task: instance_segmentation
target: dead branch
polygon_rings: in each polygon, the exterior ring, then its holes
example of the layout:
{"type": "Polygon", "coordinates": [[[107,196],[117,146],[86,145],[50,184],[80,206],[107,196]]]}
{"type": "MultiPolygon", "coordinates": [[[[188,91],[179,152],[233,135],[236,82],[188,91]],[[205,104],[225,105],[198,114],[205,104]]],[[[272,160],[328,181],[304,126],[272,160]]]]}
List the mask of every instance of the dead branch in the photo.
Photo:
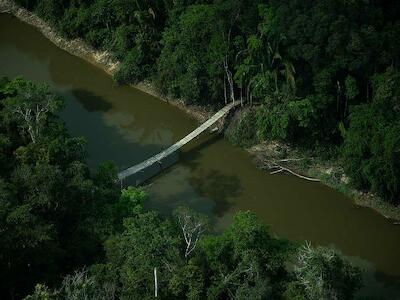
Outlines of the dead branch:
{"type": "Polygon", "coordinates": [[[204,225],[205,225],[202,219],[197,217],[197,216],[186,209],[181,209],[178,214],[178,221],[181,228],[182,232],[186,245],[185,254],[186,259],[195,249],[198,243],[198,242],[205,230],[204,225]]]}
{"type": "Polygon", "coordinates": [[[276,174],[281,172],[285,170],[282,169],[281,169],[274,171],[270,172],[270,175],[276,174]]]}
{"type": "MultiPolygon", "coordinates": [[[[282,165],[277,163],[277,161],[266,160],[265,159],[263,163],[265,167],[266,168],[270,170],[271,170],[270,175],[271,175],[283,172],[287,172],[293,175],[302,179],[310,181],[318,182],[321,180],[314,178],[308,177],[300,174],[282,165]]],[[[297,161],[302,160],[302,158],[288,158],[290,159],[286,159],[278,160],[278,162],[282,162],[297,161]]]]}
{"type": "Polygon", "coordinates": [[[273,174],[275,174],[279,172],[285,171],[300,178],[310,181],[319,182],[320,180],[318,179],[305,176],[304,176],[293,171],[285,167],[279,166],[275,166],[280,169],[269,174],[275,173],[273,174]]]}
{"type": "Polygon", "coordinates": [[[306,159],[304,158],[289,158],[285,159],[281,159],[278,161],[283,162],[296,161],[300,161],[306,159]]]}

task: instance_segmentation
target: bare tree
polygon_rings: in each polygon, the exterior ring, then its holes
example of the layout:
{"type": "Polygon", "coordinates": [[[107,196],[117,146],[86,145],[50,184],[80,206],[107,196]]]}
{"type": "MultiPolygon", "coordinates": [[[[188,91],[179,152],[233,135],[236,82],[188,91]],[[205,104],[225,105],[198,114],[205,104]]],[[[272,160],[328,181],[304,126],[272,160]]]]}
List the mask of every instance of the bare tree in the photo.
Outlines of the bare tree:
{"type": "Polygon", "coordinates": [[[250,262],[245,262],[243,261],[238,264],[236,268],[229,273],[225,274],[221,273],[222,281],[221,280],[222,285],[226,287],[230,299],[236,299],[235,291],[241,284],[241,280],[244,278],[251,280],[258,275],[255,266],[250,262]]]}
{"type": "Polygon", "coordinates": [[[235,103],[234,86],[233,76],[232,73],[229,68],[227,58],[226,56],[223,61],[224,71],[225,69],[226,78],[228,82],[229,86],[229,95],[232,102],[235,103]]]}
{"type": "Polygon", "coordinates": [[[62,286],[58,293],[62,295],[67,299],[72,300],[111,300],[115,299],[116,287],[114,283],[109,282],[100,284],[96,281],[94,277],[89,275],[86,269],[75,271],[73,275],[68,275],[63,279],[62,286]]]}
{"type": "Polygon", "coordinates": [[[37,105],[31,108],[30,105],[22,105],[14,108],[14,112],[17,114],[25,121],[27,129],[33,143],[35,143],[40,135],[42,126],[44,122],[43,122],[46,118],[47,114],[50,110],[51,104],[51,99],[47,99],[47,101],[41,105],[37,105]]]}
{"type": "Polygon", "coordinates": [[[231,18],[228,31],[227,33],[223,32],[222,33],[222,40],[224,41],[225,47],[225,54],[222,61],[222,65],[224,70],[224,92],[225,102],[227,102],[226,89],[226,81],[228,82],[229,88],[229,97],[232,102],[235,103],[234,82],[233,75],[229,67],[228,58],[229,60],[229,50],[230,50],[232,30],[236,22],[240,15],[240,10],[237,10],[231,17],[231,18]]]}
{"type": "Polygon", "coordinates": [[[31,82],[21,82],[18,87],[16,96],[7,98],[5,108],[7,118],[18,122],[21,128],[27,131],[33,143],[36,143],[40,137],[42,129],[45,125],[49,115],[55,113],[61,105],[61,101],[55,96],[49,92],[48,86],[44,85],[36,85],[31,82]]]}
{"type": "Polygon", "coordinates": [[[294,273],[298,281],[303,287],[307,295],[307,299],[315,300],[326,299],[332,300],[345,299],[352,299],[356,290],[362,286],[361,274],[359,269],[350,265],[347,261],[342,258],[341,255],[331,248],[317,247],[311,247],[310,243],[306,242],[306,244],[299,248],[294,267],[294,273]]]}
{"type": "Polygon", "coordinates": [[[185,258],[188,258],[189,256],[195,249],[199,240],[203,234],[205,230],[206,225],[206,221],[204,217],[197,213],[192,211],[187,208],[178,208],[175,213],[182,231],[183,236],[186,244],[185,251],[185,258]]]}
{"type": "Polygon", "coordinates": [[[225,104],[227,104],[227,97],[226,82],[226,75],[224,72],[224,79],[223,83],[224,89],[224,96],[225,104]]]}

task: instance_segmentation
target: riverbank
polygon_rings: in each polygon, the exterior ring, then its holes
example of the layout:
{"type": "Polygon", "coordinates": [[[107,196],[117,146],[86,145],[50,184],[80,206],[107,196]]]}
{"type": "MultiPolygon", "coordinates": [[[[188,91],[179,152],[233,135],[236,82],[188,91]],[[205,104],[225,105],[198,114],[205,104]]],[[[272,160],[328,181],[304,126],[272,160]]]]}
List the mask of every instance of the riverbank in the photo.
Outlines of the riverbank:
{"type": "MultiPolygon", "coordinates": [[[[120,64],[119,60],[114,59],[111,53],[107,51],[100,51],[88,45],[81,39],[67,39],[63,37],[46,22],[32,12],[20,7],[12,1],[6,0],[0,0],[0,13],[10,13],[20,20],[36,28],[49,40],[58,47],[66,51],[72,55],[76,56],[98,67],[108,74],[113,76],[120,64]]],[[[206,107],[194,105],[187,105],[182,100],[172,99],[161,94],[148,82],[141,82],[131,86],[137,89],[160,99],[182,110],[200,123],[206,121],[209,117],[213,115],[214,111],[211,107],[206,107]]]]}
{"type": "MultiPolygon", "coordinates": [[[[301,151],[291,149],[286,151],[286,155],[294,151],[290,157],[300,160],[290,162],[290,167],[298,171],[303,174],[321,179],[322,182],[352,197],[355,201],[357,205],[371,207],[388,218],[400,220],[400,208],[391,206],[386,204],[376,196],[356,191],[350,188],[346,182],[346,178],[336,162],[326,161],[316,158],[309,160],[306,153],[297,153],[301,151]],[[304,157],[303,159],[299,159],[299,157],[304,157]]],[[[79,39],[71,41],[63,38],[56,32],[45,22],[32,13],[24,9],[18,7],[10,1],[1,0],[0,3],[0,11],[11,13],[20,20],[38,29],[43,35],[60,48],[95,65],[103,70],[112,76],[119,65],[119,61],[114,61],[110,53],[96,50],[86,45],[83,41],[79,39]]],[[[159,98],[179,108],[200,122],[202,122],[210,116],[213,111],[199,106],[187,106],[181,101],[166,98],[161,95],[148,83],[140,83],[134,87],[159,98]]],[[[271,148],[271,143],[264,142],[249,150],[255,157],[268,154],[268,149],[271,148]]],[[[256,161],[257,166],[263,167],[262,162],[263,158],[256,161]]]]}
{"type": "Polygon", "coordinates": [[[357,190],[351,187],[349,178],[346,175],[342,167],[337,160],[322,159],[314,153],[298,148],[294,148],[284,143],[273,141],[263,141],[245,149],[253,156],[256,167],[263,169],[272,174],[291,171],[301,176],[304,174],[311,179],[320,181],[330,187],[352,198],[357,206],[362,207],[367,207],[373,209],[390,221],[394,225],[400,225],[400,206],[396,206],[386,202],[379,196],[370,192],[365,192],[357,190]]]}

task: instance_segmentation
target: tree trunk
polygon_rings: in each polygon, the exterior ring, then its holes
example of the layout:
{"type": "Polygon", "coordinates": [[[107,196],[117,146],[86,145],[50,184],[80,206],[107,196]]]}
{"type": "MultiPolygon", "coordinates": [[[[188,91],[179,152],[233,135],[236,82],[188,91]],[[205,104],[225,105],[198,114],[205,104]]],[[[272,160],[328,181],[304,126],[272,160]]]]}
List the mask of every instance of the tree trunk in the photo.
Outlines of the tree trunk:
{"type": "Polygon", "coordinates": [[[228,67],[227,58],[225,58],[223,62],[224,67],[226,75],[227,80],[228,80],[230,92],[230,99],[231,99],[233,103],[235,103],[234,88],[234,86],[232,74],[228,67]]]}
{"type": "Polygon", "coordinates": [[[155,297],[156,299],[158,296],[158,288],[157,273],[157,269],[155,266],[154,271],[154,285],[155,291],[154,289],[155,297]]]}
{"type": "Polygon", "coordinates": [[[243,108],[243,91],[242,86],[241,84],[240,91],[240,97],[241,105],[243,108]]]}
{"type": "Polygon", "coordinates": [[[224,96],[225,104],[227,104],[227,98],[226,83],[226,76],[224,73],[224,96]]]}

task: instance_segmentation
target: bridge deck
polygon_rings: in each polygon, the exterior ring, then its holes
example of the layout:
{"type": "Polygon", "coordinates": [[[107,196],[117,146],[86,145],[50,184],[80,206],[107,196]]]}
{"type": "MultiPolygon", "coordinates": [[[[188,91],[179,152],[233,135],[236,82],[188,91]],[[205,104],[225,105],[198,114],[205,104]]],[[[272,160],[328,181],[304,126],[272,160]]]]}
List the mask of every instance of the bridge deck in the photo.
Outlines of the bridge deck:
{"type": "Polygon", "coordinates": [[[216,122],[223,116],[229,112],[232,108],[240,103],[238,100],[237,102],[228,104],[220,110],[209,119],[189,134],[165,150],[142,162],[123,171],[118,174],[118,178],[121,180],[142,171],[156,163],[160,163],[163,159],[167,157],[188,143],[199,135],[211,126],[216,122]]]}

